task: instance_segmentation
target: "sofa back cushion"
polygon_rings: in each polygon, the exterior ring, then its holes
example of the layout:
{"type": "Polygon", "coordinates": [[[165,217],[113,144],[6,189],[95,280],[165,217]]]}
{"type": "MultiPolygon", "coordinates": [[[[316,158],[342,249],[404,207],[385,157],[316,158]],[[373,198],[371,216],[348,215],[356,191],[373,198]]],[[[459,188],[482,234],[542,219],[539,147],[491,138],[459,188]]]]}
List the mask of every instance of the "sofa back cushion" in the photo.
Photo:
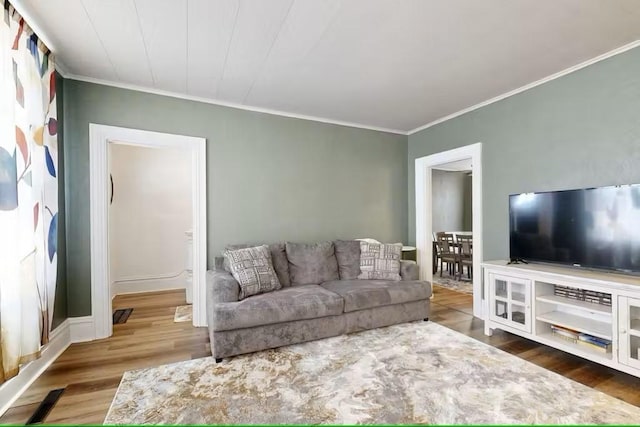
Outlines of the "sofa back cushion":
{"type": "Polygon", "coordinates": [[[361,248],[360,265],[361,272],[358,279],[377,279],[401,281],[400,270],[400,263],[402,248],[402,243],[392,244],[370,243],[361,240],[360,244],[361,248]]]}
{"type": "MultiPolygon", "coordinates": [[[[289,266],[285,247],[285,243],[275,243],[267,245],[271,254],[272,265],[277,275],[279,281],[283,287],[287,287],[291,285],[289,271],[289,266]]],[[[240,244],[234,244],[232,245],[227,245],[225,249],[232,250],[246,248],[260,245],[240,244]]],[[[226,261],[224,267],[225,270],[230,271],[226,261]]]]}
{"type": "Polygon", "coordinates": [[[338,265],[340,280],[348,280],[357,279],[361,271],[360,268],[360,257],[361,251],[360,246],[360,242],[356,240],[334,240],[335,253],[338,265]]]}
{"type": "Polygon", "coordinates": [[[240,286],[238,299],[241,300],[250,296],[273,291],[281,288],[281,285],[273,268],[269,248],[265,245],[256,247],[233,250],[225,250],[224,256],[231,273],[240,286]]]}
{"type": "Polygon", "coordinates": [[[337,261],[333,242],[324,242],[308,244],[286,242],[286,253],[289,264],[289,273],[292,286],[311,284],[319,284],[331,280],[336,280],[339,278],[337,261]]]}

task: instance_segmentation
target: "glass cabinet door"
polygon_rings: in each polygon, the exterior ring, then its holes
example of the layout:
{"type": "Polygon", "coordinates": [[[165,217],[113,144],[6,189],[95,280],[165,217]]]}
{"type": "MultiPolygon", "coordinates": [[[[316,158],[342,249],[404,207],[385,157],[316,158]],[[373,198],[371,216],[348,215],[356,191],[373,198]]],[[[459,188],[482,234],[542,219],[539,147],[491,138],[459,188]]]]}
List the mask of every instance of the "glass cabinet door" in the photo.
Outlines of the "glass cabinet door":
{"type": "Polygon", "coordinates": [[[490,314],[491,320],[522,330],[529,332],[531,331],[530,320],[531,313],[530,306],[530,280],[491,274],[489,275],[490,303],[490,314]]]}
{"type": "Polygon", "coordinates": [[[640,299],[619,296],[619,317],[618,321],[619,341],[619,359],[620,363],[640,369],[640,299]]]}

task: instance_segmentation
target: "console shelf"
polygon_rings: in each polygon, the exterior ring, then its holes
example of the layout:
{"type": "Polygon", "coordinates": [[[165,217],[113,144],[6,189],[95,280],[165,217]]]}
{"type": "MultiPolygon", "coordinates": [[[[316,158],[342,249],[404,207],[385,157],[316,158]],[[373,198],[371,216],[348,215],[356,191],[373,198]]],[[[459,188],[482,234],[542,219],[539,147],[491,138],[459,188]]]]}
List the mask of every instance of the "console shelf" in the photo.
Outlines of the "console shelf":
{"type": "Polygon", "coordinates": [[[579,316],[560,311],[553,311],[536,316],[536,319],[543,322],[560,326],[612,341],[612,324],[596,320],[586,317],[579,316]]]}
{"type": "Polygon", "coordinates": [[[640,377],[640,277],[565,267],[532,264],[524,265],[507,265],[507,261],[493,261],[483,263],[485,306],[485,334],[490,335],[494,329],[501,329],[624,372],[640,377]],[[563,327],[576,332],[563,331],[563,327]]]}
{"type": "Polygon", "coordinates": [[[558,338],[550,333],[543,333],[538,335],[540,339],[538,340],[543,343],[573,354],[593,360],[594,359],[602,359],[606,361],[611,361],[613,357],[612,352],[601,352],[579,344],[575,344],[558,338]]]}
{"type": "Polygon", "coordinates": [[[599,304],[577,300],[556,295],[544,295],[536,297],[537,301],[573,308],[587,312],[596,313],[607,314],[611,315],[612,311],[612,307],[599,304]]]}

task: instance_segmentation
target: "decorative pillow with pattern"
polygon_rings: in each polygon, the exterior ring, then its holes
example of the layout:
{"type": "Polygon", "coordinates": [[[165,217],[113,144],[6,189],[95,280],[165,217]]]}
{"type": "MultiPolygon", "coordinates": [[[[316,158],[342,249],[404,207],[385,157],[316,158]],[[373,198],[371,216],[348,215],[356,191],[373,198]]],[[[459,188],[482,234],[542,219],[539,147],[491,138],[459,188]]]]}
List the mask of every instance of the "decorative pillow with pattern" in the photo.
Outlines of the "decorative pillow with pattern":
{"type": "Polygon", "coordinates": [[[239,301],[250,296],[273,291],[282,288],[272,264],[271,255],[268,246],[264,245],[262,246],[232,250],[225,250],[224,256],[231,273],[240,286],[239,301]]]}
{"type": "Polygon", "coordinates": [[[401,281],[400,270],[400,262],[403,245],[401,243],[393,244],[371,243],[361,240],[360,245],[361,252],[360,257],[360,268],[361,272],[358,276],[358,279],[377,279],[401,281]]]}

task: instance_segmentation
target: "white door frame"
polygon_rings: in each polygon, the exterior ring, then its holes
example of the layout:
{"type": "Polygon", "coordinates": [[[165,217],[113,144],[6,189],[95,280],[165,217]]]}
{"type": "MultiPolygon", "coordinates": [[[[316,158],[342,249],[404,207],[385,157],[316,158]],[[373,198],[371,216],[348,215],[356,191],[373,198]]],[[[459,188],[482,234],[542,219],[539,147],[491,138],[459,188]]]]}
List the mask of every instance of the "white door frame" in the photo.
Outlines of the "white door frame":
{"type": "Polygon", "coordinates": [[[206,139],[202,138],[169,134],[89,123],[90,141],[90,215],[91,247],[91,294],[92,314],[95,331],[95,339],[105,338],[112,335],[112,301],[110,291],[110,267],[108,237],[108,208],[109,156],[108,144],[115,141],[141,147],[166,148],[177,148],[190,151],[192,158],[193,267],[193,326],[206,326],[206,272],[207,266],[206,193],[206,139]]]}
{"type": "Polygon", "coordinates": [[[433,277],[432,264],[432,169],[438,165],[468,159],[472,160],[472,217],[474,246],[473,251],[473,265],[474,269],[473,282],[473,312],[476,317],[484,318],[484,313],[481,265],[483,258],[482,252],[483,248],[482,193],[482,142],[415,159],[416,238],[417,256],[420,267],[420,278],[431,282],[433,277]]]}

